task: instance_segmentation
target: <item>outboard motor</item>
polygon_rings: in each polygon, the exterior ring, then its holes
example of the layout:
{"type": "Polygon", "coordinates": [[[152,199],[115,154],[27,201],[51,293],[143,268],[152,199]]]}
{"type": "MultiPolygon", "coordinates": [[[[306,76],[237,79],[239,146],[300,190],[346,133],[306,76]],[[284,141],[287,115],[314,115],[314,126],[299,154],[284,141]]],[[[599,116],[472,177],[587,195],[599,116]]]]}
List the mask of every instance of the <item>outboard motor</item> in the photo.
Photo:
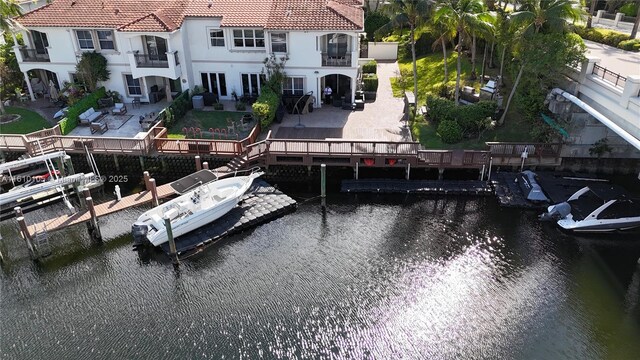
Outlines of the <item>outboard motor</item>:
{"type": "Polygon", "coordinates": [[[538,220],[545,221],[557,221],[564,218],[571,213],[571,207],[569,203],[564,202],[549,207],[549,211],[540,215],[538,220]]]}
{"type": "Polygon", "coordinates": [[[134,241],[134,247],[137,247],[145,244],[147,238],[146,236],[148,232],[148,226],[143,223],[137,222],[132,225],[132,230],[131,230],[134,241]]]}

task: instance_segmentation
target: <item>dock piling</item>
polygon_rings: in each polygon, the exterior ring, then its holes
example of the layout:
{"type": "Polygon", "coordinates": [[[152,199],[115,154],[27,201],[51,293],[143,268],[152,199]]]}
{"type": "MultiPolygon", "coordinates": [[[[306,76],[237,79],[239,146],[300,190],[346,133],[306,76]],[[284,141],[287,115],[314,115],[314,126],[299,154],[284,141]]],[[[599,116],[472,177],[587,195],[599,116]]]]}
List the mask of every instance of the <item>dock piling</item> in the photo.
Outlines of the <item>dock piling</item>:
{"type": "Polygon", "coordinates": [[[443,176],[445,169],[443,168],[438,168],[438,180],[443,180],[443,176]]]}
{"type": "Polygon", "coordinates": [[[357,162],[355,163],[354,172],[354,176],[355,180],[358,180],[359,176],[359,162],[357,162]]]}
{"type": "Polygon", "coordinates": [[[21,207],[17,205],[14,210],[21,234],[23,238],[27,244],[31,257],[36,259],[37,255],[33,243],[33,238],[28,229],[21,207]]]}
{"type": "Polygon", "coordinates": [[[490,157],[489,167],[487,177],[487,181],[490,181],[491,180],[492,164],[493,159],[494,158],[490,157]]]}
{"type": "Polygon", "coordinates": [[[95,210],[95,206],[93,200],[91,196],[86,198],[87,205],[91,216],[91,220],[87,223],[88,231],[89,229],[89,234],[93,240],[100,241],[102,240],[101,232],[99,227],[97,214],[95,210]]]}
{"type": "Polygon", "coordinates": [[[165,227],[166,230],[169,243],[170,251],[170,256],[175,267],[179,265],[179,261],[174,237],[173,237],[171,221],[169,217],[165,215],[164,219],[165,227]]]}
{"type": "Polygon", "coordinates": [[[117,171],[120,171],[120,168],[118,159],[117,154],[113,154],[113,157],[115,168],[117,171]]]}
{"type": "Polygon", "coordinates": [[[321,190],[322,208],[326,208],[326,164],[321,164],[321,190]]]}
{"type": "Polygon", "coordinates": [[[195,160],[196,170],[198,171],[202,170],[202,166],[201,159],[199,155],[197,155],[195,156],[195,160]]]}
{"type": "Polygon", "coordinates": [[[154,206],[159,206],[159,201],[157,191],[156,183],[154,178],[150,178],[149,181],[150,190],[152,195],[152,202],[154,206]]]}
{"type": "Polygon", "coordinates": [[[145,186],[145,189],[148,191],[150,191],[150,185],[149,183],[150,175],[148,171],[144,171],[143,173],[143,177],[145,186]]]}
{"type": "Polygon", "coordinates": [[[410,178],[411,163],[407,163],[405,178],[407,180],[411,179],[410,178]]]}
{"type": "Polygon", "coordinates": [[[203,162],[202,166],[203,166],[204,169],[209,170],[209,163],[207,162],[203,162]]]}
{"type": "Polygon", "coordinates": [[[485,165],[483,164],[480,174],[480,176],[479,180],[482,181],[484,177],[485,171],[485,165]]]}

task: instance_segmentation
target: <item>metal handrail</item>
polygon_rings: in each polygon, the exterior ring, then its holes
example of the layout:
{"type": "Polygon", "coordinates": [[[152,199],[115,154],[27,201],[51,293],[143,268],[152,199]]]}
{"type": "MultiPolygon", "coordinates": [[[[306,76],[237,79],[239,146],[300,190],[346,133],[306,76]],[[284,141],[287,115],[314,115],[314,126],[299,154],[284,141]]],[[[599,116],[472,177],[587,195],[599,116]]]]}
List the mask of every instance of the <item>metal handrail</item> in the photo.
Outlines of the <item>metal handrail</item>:
{"type": "Polygon", "coordinates": [[[615,73],[601,66],[594,64],[592,74],[602,78],[604,80],[609,82],[613,84],[617,87],[624,88],[626,83],[626,77],[623,76],[617,73],[615,73]]]}

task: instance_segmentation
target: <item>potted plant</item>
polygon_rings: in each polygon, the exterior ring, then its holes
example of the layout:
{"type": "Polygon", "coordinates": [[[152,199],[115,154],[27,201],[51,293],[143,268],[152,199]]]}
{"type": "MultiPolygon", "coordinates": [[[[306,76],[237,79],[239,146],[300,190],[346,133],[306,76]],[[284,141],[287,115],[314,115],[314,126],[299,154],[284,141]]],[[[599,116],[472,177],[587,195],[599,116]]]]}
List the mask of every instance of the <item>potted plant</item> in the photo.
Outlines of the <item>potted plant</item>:
{"type": "Polygon", "coordinates": [[[237,102],[235,105],[236,110],[239,111],[246,111],[246,104],[243,102],[237,102]]]}
{"type": "Polygon", "coordinates": [[[222,103],[218,102],[217,102],[212,105],[215,111],[216,110],[224,110],[224,105],[222,103]]]}

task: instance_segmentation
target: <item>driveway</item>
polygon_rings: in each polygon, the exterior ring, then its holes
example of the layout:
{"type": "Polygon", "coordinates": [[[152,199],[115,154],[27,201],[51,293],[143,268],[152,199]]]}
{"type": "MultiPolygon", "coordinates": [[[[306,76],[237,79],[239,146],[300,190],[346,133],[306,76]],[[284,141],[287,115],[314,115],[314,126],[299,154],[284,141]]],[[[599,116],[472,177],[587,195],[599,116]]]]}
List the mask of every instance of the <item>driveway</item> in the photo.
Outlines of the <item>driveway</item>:
{"type": "Polygon", "coordinates": [[[626,51],[610,46],[586,40],[584,42],[588,49],[588,53],[601,59],[600,66],[604,67],[613,72],[618,73],[623,76],[636,75],[640,75],[640,53],[626,51]]]}

